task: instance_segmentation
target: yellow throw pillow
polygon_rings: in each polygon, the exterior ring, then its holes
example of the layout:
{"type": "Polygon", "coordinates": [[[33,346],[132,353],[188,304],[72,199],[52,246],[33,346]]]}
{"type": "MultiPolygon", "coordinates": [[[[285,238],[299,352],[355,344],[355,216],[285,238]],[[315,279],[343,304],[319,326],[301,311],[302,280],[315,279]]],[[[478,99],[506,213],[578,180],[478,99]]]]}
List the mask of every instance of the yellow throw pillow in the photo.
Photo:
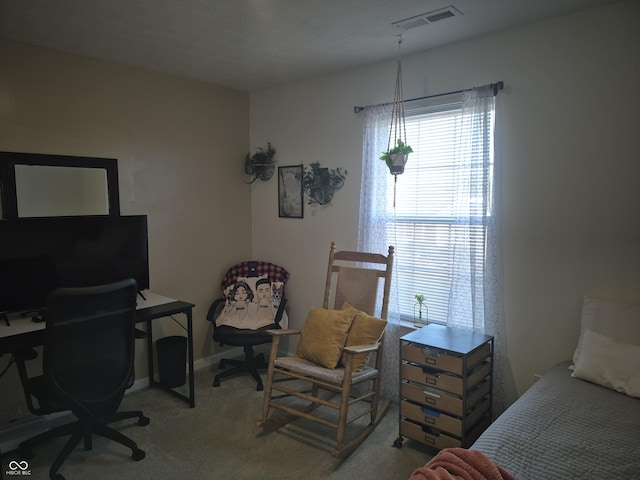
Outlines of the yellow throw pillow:
{"type": "MultiPolygon", "coordinates": [[[[344,311],[352,312],[355,316],[352,323],[347,337],[346,346],[363,345],[368,345],[373,344],[381,339],[386,327],[387,321],[383,319],[372,316],[363,311],[359,310],[346,302],[342,305],[344,311]]],[[[353,371],[360,371],[365,367],[369,360],[371,353],[363,353],[354,355],[353,366],[353,371]]],[[[344,366],[347,360],[347,355],[343,352],[341,362],[344,366]]]]}
{"type": "Polygon", "coordinates": [[[301,332],[301,336],[295,355],[328,368],[334,369],[337,365],[343,350],[347,337],[348,332],[354,317],[354,313],[347,310],[329,310],[318,307],[311,307],[301,332]]]}

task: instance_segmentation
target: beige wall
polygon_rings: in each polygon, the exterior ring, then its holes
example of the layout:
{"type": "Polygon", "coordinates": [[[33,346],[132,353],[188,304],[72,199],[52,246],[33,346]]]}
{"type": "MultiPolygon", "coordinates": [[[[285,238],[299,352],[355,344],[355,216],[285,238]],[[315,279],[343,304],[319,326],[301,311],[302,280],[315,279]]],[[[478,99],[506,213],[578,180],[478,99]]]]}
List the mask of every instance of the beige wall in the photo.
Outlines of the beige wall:
{"type": "MultiPolygon", "coordinates": [[[[521,394],[532,383],[534,375],[571,356],[577,340],[582,292],[606,280],[640,276],[640,143],[638,115],[640,99],[635,93],[640,82],[640,31],[637,27],[640,3],[624,2],[405,57],[402,61],[405,99],[455,90],[503,80],[506,88],[497,97],[497,155],[503,163],[503,216],[504,288],[508,359],[507,386],[521,394]]],[[[330,240],[336,240],[340,248],[356,247],[360,180],[362,121],[351,107],[393,100],[395,60],[251,94],[251,145],[258,146],[270,141],[276,147],[279,166],[319,161],[327,167],[344,167],[350,172],[344,188],[335,195],[332,207],[316,212],[305,212],[304,220],[277,218],[277,182],[255,184],[252,195],[254,256],[273,260],[288,268],[292,275],[287,292],[290,299],[290,323],[300,327],[310,306],[322,302],[323,278],[330,240]]],[[[404,37],[405,45],[412,41],[410,31],[404,37]]]]}
{"type": "MultiPolygon", "coordinates": [[[[118,159],[121,214],[148,214],[151,288],[155,292],[194,303],[195,359],[211,355],[215,348],[210,339],[210,327],[205,318],[208,306],[218,293],[220,279],[229,264],[246,258],[251,252],[250,190],[242,172],[242,163],[249,144],[249,95],[203,83],[0,40],[0,137],[0,150],[114,158],[118,159]]],[[[20,398],[20,388],[10,388],[10,381],[16,381],[14,368],[2,382],[2,412],[15,410],[8,397],[20,398]]],[[[144,345],[141,341],[136,369],[139,375],[146,370],[144,345]]],[[[167,318],[162,327],[168,333],[180,333],[167,318]]],[[[4,423],[9,416],[2,416],[0,423],[4,423]]]]}

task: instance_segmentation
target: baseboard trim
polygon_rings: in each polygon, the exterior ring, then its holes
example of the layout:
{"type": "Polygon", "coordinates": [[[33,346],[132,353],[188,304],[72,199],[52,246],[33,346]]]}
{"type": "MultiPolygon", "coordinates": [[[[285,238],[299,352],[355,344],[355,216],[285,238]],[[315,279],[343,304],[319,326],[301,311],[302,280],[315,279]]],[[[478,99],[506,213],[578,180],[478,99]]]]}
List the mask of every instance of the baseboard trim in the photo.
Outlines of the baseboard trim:
{"type": "MultiPolygon", "coordinates": [[[[194,371],[198,371],[207,368],[212,368],[218,364],[222,358],[231,358],[242,357],[244,354],[242,347],[234,347],[218,353],[194,361],[194,371]]],[[[145,376],[136,379],[131,387],[127,390],[126,395],[142,389],[149,387],[149,377],[145,376]]]]}

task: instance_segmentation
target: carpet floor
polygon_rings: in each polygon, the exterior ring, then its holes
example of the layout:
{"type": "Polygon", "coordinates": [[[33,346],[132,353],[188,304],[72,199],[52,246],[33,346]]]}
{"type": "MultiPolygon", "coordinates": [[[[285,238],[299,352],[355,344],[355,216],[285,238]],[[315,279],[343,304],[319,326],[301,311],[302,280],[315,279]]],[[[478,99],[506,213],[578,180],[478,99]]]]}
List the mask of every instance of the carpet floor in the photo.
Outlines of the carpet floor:
{"type": "MultiPolygon", "coordinates": [[[[377,428],[353,454],[341,460],[330,456],[335,431],[300,419],[279,429],[264,431],[256,426],[260,418],[263,393],[255,391],[255,383],[247,376],[239,376],[223,380],[220,387],[214,389],[211,384],[215,372],[205,368],[196,372],[196,407],[192,409],[182,401],[157,389],[145,389],[126,395],[121,410],[142,410],[152,420],[148,426],[140,427],[133,419],[117,424],[118,430],[133,439],[147,456],[139,462],[132,461],[129,449],[100,438],[94,438],[93,450],[86,452],[81,445],[71,454],[60,470],[67,480],[81,479],[116,480],[238,479],[285,480],[289,479],[320,480],[359,479],[407,479],[416,468],[426,463],[436,452],[416,442],[405,440],[402,448],[393,448],[393,442],[398,436],[398,408],[394,403],[377,428]],[[302,426],[312,428],[311,435],[302,426]]],[[[67,439],[60,439],[36,448],[28,467],[31,479],[47,479],[50,466],[67,439]]],[[[2,474],[9,474],[8,463],[16,456],[10,452],[2,457],[2,474]]]]}

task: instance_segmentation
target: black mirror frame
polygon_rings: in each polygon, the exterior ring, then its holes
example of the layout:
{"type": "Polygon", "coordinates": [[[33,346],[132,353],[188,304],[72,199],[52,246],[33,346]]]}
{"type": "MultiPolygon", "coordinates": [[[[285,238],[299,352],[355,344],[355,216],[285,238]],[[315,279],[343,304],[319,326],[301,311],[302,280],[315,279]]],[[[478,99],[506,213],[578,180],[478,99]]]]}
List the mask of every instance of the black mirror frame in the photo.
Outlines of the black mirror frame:
{"type": "Polygon", "coordinates": [[[97,168],[106,170],[107,178],[108,206],[109,216],[120,216],[120,209],[118,179],[117,160],[105,158],[42,154],[10,152],[0,152],[0,190],[3,219],[18,219],[18,213],[15,169],[15,165],[65,166],[70,167],[97,168]]]}

